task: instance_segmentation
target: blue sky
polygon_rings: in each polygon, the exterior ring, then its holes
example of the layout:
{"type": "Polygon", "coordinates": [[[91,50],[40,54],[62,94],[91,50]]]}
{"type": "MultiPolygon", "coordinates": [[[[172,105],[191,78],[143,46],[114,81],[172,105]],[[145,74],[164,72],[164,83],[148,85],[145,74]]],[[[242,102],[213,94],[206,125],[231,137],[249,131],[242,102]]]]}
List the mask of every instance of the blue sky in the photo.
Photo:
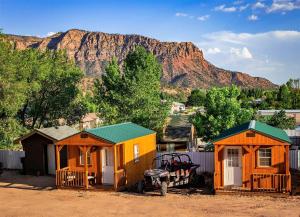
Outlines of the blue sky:
{"type": "Polygon", "coordinates": [[[101,31],[109,33],[138,34],[149,36],[164,41],[191,41],[204,51],[205,58],[217,66],[232,70],[236,70],[248,73],[252,75],[265,77],[278,84],[284,83],[290,78],[300,78],[300,0],[255,0],[251,1],[241,0],[229,1],[187,0],[159,0],[147,1],[143,0],[95,1],[64,0],[40,1],[29,0],[25,1],[9,0],[0,0],[0,27],[6,33],[26,35],[34,35],[42,37],[60,31],[65,31],[71,28],[76,28],[93,31],[101,31]]]}

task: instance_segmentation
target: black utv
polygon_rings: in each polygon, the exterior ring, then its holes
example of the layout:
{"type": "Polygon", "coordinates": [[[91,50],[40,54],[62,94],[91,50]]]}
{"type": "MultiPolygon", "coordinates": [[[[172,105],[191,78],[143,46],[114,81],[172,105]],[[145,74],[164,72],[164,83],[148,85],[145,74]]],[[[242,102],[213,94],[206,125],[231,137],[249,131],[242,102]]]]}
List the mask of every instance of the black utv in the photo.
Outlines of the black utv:
{"type": "Polygon", "coordinates": [[[144,171],[144,179],[138,183],[138,192],[142,193],[147,190],[159,189],[162,196],[166,195],[168,187],[181,186],[185,185],[189,185],[195,177],[196,173],[196,169],[200,166],[193,163],[189,155],[180,153],[171,153],[169,154],[163,154],[153,159],[152,168],[158,168],[156,169],[152,169],[144,171]]]}

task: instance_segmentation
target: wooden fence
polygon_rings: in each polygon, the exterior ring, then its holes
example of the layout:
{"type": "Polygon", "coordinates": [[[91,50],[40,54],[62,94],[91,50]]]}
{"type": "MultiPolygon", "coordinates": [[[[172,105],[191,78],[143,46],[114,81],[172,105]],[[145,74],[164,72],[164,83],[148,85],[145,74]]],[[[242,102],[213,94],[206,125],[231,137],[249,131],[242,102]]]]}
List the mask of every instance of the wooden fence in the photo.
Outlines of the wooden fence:
{"type": "Polygon", "coordinates": [[[3,165],[3,168],[6,169],[22,169],[22,165],[21,160],[22,157],[25,157],[25,152],[23,151],[18,151],[4,150],[0,150],[0,161],[3,165]]]}

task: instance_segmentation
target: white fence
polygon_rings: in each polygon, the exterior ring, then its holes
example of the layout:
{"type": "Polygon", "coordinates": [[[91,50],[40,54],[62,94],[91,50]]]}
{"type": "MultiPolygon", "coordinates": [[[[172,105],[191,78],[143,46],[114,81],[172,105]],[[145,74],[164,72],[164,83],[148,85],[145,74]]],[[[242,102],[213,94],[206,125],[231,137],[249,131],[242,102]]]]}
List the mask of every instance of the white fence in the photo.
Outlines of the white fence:
{"type": "Polygon", "coordinates": [[[290,168],[296,169],[300,170],[300,150],[290,150],[290,168]]]}
{"type": "Polygon", "coordinates": [[[25,156],[25,152],[23,151],[18,151],[4,150],[0,150],[0,162],[4,163],[3,164],[3,168],[8,169],[22,169],[22,167],[21,158],[25,156]]]}
{"type": "MultiPolygon", "coordinates": [[[[213,173],[214,171],[214,152],[175,152],[189,155],[193,163],[196,164],[200,165],[200,166],[197,170],[197,172],[198,174],[202,172],[209,172],[213,173]]],[[[159,156],[163,154],[167,154],[166,152],[164,153],[158,153],[157,156],[159,156]]],[[[157,165],[158,167],[161,165],[157,165]]],[[[156,162],[159,163],[161,162],[156,162]]],[[[183,160],[185,160],[184,158],[183,160]]]]}
{"type": "MultiPolygon", "coordinates": [[[[197,173],[206,172],[214,172],[214,152],[178,152],[176,153],[181,153],[188,154],[190,157],[193,163],[198,164],[201,166],[197,169],[197,173]]],[[[290,168],[296,169],[300,170],[300,150],[290,150],[290,168]]],[[[164,153],[158,153],[157,156],[160,156],[161,154],[165,154],[166,152],[164,153]]],[[[159,166],[161,165],[156,165],[159,166]]]]}

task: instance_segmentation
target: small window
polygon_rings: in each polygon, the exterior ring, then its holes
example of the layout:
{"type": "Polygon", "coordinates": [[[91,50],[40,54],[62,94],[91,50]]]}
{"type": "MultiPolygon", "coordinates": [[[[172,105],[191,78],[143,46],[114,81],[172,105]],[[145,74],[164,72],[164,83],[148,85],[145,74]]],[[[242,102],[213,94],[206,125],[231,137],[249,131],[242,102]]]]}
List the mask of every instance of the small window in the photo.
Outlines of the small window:
{"type": "MultiPolygon", "coordinates": [[[[84,165],[84,161],[85,157],[83,152],[80,150],[79,149],[80,153],[79,160],[80,161],[80,165],[84,165]]],[[[87,153],[88,166],[89,165],[91,165],[91,154],[89,150],[87,153]]]]}
{"type": "Polygon", "coordinates": [[[263,167],[270,167],[271,165],[271,157],[272,159],[271,152],[271,148],[260,148],[258,151],[258,166],[263,167]]]}
{"type": "Polygon", "coordinates": [[[140,155],[139,150],[139,145],[138,144],[134,144],[134,162],[139,162],[139,153],[140,155]]]}

